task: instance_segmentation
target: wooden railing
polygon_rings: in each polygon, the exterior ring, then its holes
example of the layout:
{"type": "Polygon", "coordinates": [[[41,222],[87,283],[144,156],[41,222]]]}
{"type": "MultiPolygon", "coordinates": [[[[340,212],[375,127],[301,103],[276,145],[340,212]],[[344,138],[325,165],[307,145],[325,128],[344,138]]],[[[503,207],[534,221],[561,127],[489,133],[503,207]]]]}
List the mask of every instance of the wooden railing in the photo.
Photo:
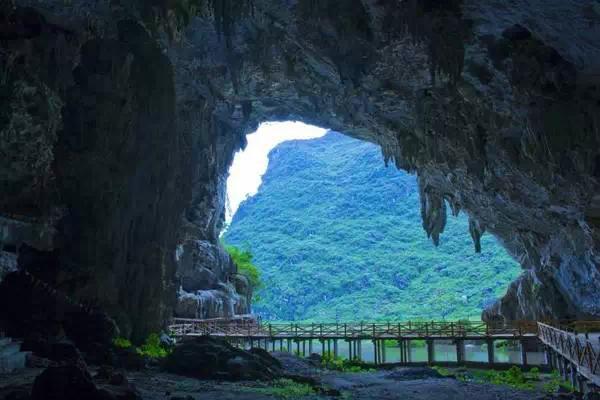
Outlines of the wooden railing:
{"type": "MultiPolygon", "coordinates": [[[[600,346],[597,341],[593,341],[584,337],[544,323],[538,323],[539,339],[545,344],[577,366],[578,373],[597,384],[600,383],[600,346]]],[[[591,324],[582,324],[584,325],[591,328],[591,324]]]]}
{"type": "Polygon", "coordinates": [[[529,321],[517,321],[509,323],[493,322],[460,321],[456,322],[440,322],[436,321],[426,322],[347,323],[301,324],[292,323],[286,324],[263,324],[253,319],[228,320],[224,319],[204,320],[175,319],[170,327],[171,332],[176,336],[189,336],[212,335],[237,337],[304,338],[357,338],[374,339],[397,338],[472,338],[499,336],[510,337],[532,336],[537,334],[537,323],[529,321]]]}

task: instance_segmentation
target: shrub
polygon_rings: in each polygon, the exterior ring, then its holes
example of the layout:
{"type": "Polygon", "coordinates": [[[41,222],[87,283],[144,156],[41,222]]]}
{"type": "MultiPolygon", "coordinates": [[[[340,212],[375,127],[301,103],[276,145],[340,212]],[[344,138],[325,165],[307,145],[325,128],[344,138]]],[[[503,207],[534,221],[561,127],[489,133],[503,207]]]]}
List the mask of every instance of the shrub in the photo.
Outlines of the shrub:
{"type": "Polygon", "coordinates": [[[166,357],[170,352],[162,346],[159,335],[155,333],[150,334],[143,345],[137,349],[138,354],[146,357],[157,358],[162,358],[166,357]]]}
{"type": "Polygon", "coordinates": [[[558,371],[553,370],[550,376],[550,380],[543,384],[543,390],[548,393],[555,393],[561,388],[565,389],[570,392],[574,391],[574,388],[567,382],[562,379],[558,371]]]}
{"type": "Polygon", "coordinates": [[[349,360],[334,356],[331,352],[325,352],[322,356],[321,360],[321,364],[324,368],[344,372],[370,372],[375,370],[369,366],[370,365],[362,361],[357,359],[349,360]]]}
{"type": "Polygon", "coordinates": [[[520,368],[516,366],[512,366],[509,370],[503,371],[493,371],[495,370],[479,371],[475,372],[474,376],[476,380],[480,380],[489,383],[499,385],[504,385],[520,389],[534,389],[534,385],[530,378],[524,374],[520,368]]]}
{"type": "Polygon", "coordinates": [[[118,348],[121,348],[126,349],[132,347],[132,343],[127,339],[122,337],[118,337],[113,340],[113,345],[118,348]]]}
{"type": "Polygon", "coordinates": [[[225,248],[236,265],[239,273],[245,276],[248,280],[253,290],[260,288],[262,284],[258,267],[252,263],[253,259],[253,255],[248,249],[242,250],[234,246],[226,245],[225,248]]]}

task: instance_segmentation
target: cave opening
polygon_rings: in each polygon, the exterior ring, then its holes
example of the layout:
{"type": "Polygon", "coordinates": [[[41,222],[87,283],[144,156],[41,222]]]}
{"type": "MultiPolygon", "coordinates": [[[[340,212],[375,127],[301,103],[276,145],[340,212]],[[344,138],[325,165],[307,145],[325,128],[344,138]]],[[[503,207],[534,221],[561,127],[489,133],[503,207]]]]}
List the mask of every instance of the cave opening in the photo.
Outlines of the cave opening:
{"type": "MultiPolygon", "coordinates": [[[[401,320],[479,320],[483,310],[504,295],[508,286],[521,274],[521,268],[491,234],[485,235],[474,248],[467,217],[461,214],[449,219],[436,246],[421,227],[421,203],[417,177],[385,163],[379,146],[337,132],[300,123],[288,121],[262,124],[255,133],[248,135],[248,147],[236,154],[227,179],[226,222],[220,239],[236,263],[253,284],[252,312],[267,321],[331,322],[401,320]]],[[[217,317],[218,309],[205,300],[202,317],[217,317]]]]}

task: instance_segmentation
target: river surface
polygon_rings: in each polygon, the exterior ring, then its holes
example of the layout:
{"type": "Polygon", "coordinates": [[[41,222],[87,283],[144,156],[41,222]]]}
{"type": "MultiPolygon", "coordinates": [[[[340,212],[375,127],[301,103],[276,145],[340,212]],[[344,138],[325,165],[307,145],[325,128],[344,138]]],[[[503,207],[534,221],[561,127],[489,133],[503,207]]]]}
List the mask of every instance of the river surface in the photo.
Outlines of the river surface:
{"type": "MultiPolygon", "coordinates": [[[[521,345],[519,341],[503,340],[495,340],[494,363],[521,364],[521,345]]],[[[465,340],[465,361],[487,363],[488,357],[487,344],[483,341],[465,340]]],[[[456,345],[450,340],[436,340],[434,346],[434,359],[438,362],[457,362],[456,345]]],[[[309,339],[298,344],[293,342],[291,346],[291,351],[296,354],[307,355],[314,353],[322,355],[323,347],[319,340],[313,339],[311,347],[309,339]]],[[[411,340],[410,345],[410,362],[427,362],[427,349],[425,340],[411,340]]],[[[400,347],[393,341],[388,341],[386,347],[386,363],[400,363],[400,347]]],[[[366,362],[374,362],[374,346],[372,340],[362,340],[361,345],[361,359],[366,362]]],[[[545,354],[541,352],[531,352],[527,351],[527,361],[529,365],[545,365],[545,354]]],[[[267,351],[288,351],[287,341],[267,341],[267,351]]],[[[338,339],[338,356],[344,359],[349,359],[349,343],[338,339]]],[[[329,346],[325,345],[325,352],[333,351],[333,342],[329,346]]],[[[259,345],[265,349],[264,340],[259,345]]]]}

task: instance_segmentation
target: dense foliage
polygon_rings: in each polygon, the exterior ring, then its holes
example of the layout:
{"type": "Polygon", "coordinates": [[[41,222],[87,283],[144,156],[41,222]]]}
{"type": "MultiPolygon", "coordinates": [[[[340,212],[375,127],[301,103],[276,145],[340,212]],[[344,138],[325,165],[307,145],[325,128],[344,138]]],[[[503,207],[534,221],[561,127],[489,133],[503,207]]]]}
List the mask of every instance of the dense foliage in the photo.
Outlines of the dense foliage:
{"type": "Polygon", "coordinates": [[[356,358],[351,360],[336,356],[332,353],[326,351],[321,358],[321,366],[326,369],[339,371],[344,372],[371,372],[375,370],[370,365],[356,358]]]}
{"type": "Polygon", "coordinates": [[[313,320],[440,319],[477,318],[484,307],[502,295],[510,282],[519,275],[519,266],[489,234],[482,237],[482,254],[475,253],[468,231],[468,221],[465,215],[449,219],[439,247],[435,247],[427,238],[422,229],[416,178],[392,167],[386,168],[377,146],[332,132],[317,140],[285,142],[271,152],[269,166],[258,194],[242,203],[224,237],[227,243],[251,249],[256,265],[260,266],[264,287],[259,292],[262,299],[253,308],[265,318],[275,320],[313,320]]]}
{"type": "Polygon", "coordinates": [[[262,286],[259,269],[253,263],[253,256],[249,249],[244,249],[244,250],[232,245],[226,245],[225,247],[237,267],[238,272],[247,278],[253,290],[260,288],[262,286]]]}
{"type": "Polygon", "coordinates": [[[150,358],[162,358],[166,357],[169,353],[170,349],[166,347],[161,343],[160,336],[155,333],[151,333],[146,339],[144,343],[139,347],[134,347],[130,340],[122,337],[118,337],[113,340],[113,344],[116,348],[125,349],[134,349],[136,353],[142,356],[150,358]]]}

